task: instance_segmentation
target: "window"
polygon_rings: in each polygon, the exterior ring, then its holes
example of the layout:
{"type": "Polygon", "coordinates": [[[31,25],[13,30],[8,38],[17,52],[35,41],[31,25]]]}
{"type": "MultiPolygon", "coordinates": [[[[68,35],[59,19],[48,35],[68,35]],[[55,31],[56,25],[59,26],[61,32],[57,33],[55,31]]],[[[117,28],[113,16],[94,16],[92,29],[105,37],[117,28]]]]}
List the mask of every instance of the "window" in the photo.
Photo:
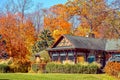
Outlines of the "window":
{"type": "Polygon", "coordinates": [[[88,58],[88,62],[91,63],[95,61],[95,56],[89,56],[88,58]]]}
{"type": "Polygon", "coordinates": [[[65,60],[66,60],[66,53],[65,52],[61,52],[60,56],[60,60],[61,62],[65,60]]]}
{"type": "Polygon", "coordinates": [[[78,56],[77,58],[77,62],[84,62],[85,60],[84,56],[80,55],[82,56],[78,56]]]}
{"type": "Polygon", "coordinates": [[[58,54],[53,54],[52,56],[52,60],[55,61],[59,60],[58,59],[58,54]]]}
{"type": "Polygon", "coordinates": [[[68,54],[68,60],[74,61],[74,56],[72,51],[69,51],[68,54]]]}

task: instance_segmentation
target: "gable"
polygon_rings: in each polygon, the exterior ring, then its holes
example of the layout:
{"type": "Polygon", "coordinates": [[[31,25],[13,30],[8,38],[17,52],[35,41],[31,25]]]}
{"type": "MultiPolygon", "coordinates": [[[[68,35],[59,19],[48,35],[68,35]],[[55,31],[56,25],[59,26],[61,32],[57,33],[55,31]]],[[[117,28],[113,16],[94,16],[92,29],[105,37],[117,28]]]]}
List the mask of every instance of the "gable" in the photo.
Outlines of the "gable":
{"type": "Polygon", "coordinates": [[[58,44],[56,47],[65,47],[72,46],[71,42],[66,38],[64,37],[58,44]]]}

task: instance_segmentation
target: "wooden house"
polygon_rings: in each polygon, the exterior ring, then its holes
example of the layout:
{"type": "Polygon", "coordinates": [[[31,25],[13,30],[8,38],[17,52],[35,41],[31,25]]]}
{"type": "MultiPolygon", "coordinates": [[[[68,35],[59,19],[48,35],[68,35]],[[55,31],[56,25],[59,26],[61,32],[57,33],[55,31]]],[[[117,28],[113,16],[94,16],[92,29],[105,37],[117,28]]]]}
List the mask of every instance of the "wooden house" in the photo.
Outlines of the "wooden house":
{"type": "Polygon", "coordinates": [[[54,43],[52,47],[47,49],[49,54],[52,61],[61,61],[61,62],[65,60],[70,60],[75,62],[76,63],[86,61],[91,63],[91,62],[95,61],[101,63],[103,67],[104,67],[107,61],[111,56],[115,55],[119,55],[120,51],[120,40],[108,39],[109,40],[105,39],[100,39],[88,37],[73,36],[69,35],[64,35],[62,36],[54,43]]]}

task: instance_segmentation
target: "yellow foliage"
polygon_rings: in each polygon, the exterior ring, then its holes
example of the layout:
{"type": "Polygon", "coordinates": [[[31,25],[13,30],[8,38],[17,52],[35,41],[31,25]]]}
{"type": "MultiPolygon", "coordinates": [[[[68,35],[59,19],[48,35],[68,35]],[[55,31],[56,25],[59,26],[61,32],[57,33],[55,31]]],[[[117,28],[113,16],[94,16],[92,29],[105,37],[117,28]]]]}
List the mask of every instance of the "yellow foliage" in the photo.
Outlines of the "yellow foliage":
{"type": "Polygon", "coordinates": [[[61,35],[65,34],[69,34],[70,32],[65,29],[57,29],[53,31],[53,36],[56,41],[61,35]]]}
{"type": "Polygon", "coordinates": [[[80,26],[81,27],[78,27],[74,34],[80,36],[86,36],[90,31],[90,29],[89,28],[85,28],[80,26]]]}

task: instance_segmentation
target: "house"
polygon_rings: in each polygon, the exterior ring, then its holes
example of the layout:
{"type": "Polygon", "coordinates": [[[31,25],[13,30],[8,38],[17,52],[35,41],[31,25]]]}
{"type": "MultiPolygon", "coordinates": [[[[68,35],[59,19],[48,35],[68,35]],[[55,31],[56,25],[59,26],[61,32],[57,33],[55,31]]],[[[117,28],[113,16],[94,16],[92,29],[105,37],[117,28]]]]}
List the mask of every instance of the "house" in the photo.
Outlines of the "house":
{"type": "Polygon", "coordinates": [[[76,63],[84,61],[90,62],[90,63],[94,61],[101,63],[103,67],[104,67],[109,58],[114,55],[119,55],[120,53],[120,40],[108,39],[100,39],[88,37],[73,36],[69,35],[64,35],[62,36],[54,43],[52,47],[47,49],[50,57],[52,61],[61,61],[61,62],[65,60],[70,60],[75,62],[76,63]]]}

